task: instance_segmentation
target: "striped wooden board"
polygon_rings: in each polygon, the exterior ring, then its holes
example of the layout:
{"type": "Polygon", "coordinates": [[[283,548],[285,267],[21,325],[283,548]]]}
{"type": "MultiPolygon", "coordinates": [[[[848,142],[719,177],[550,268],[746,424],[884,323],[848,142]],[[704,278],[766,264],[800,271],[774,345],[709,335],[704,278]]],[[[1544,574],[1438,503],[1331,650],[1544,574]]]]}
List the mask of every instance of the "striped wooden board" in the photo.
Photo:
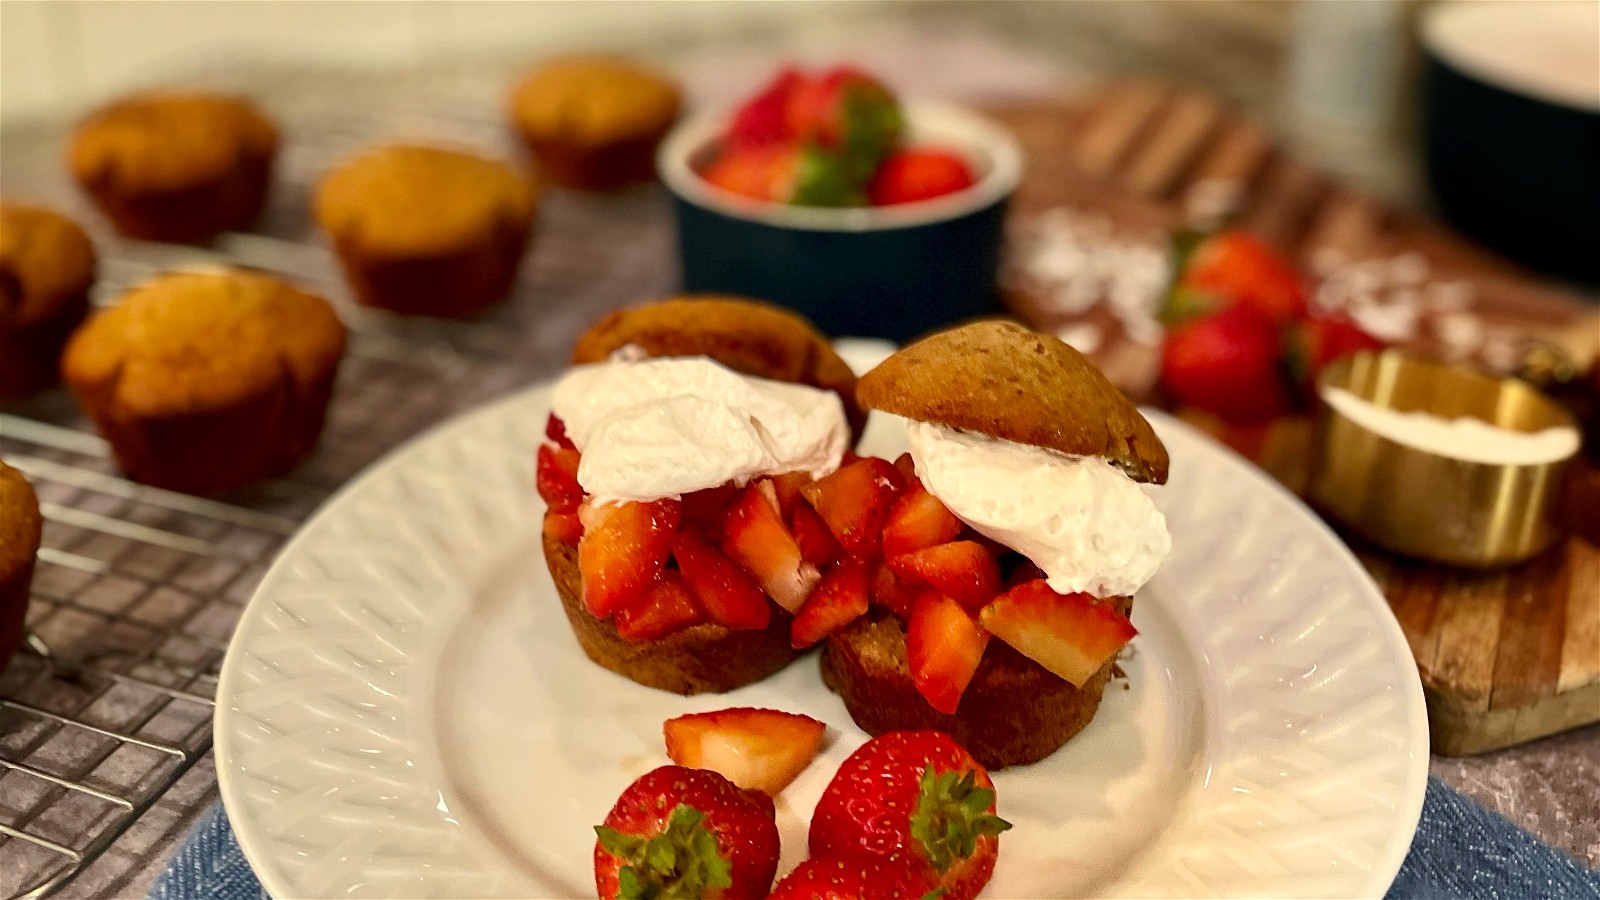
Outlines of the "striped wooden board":
{"type": "MultiPolygon", "coordinates": [[[[1356,260],[1416,251],[1436,275],[1470,282],[1476,298],[1473,311],[1485,324],[1557,343],[1580,363],[1592,358],[1600,341],[1600,318],[1575,295],[1538,283],[1509,263],[1424,219],[1392,212],[1278,150],[1267,133],[1206,92],[1150,82],[1116,82],[1059,102],[992,111],[1015,131],[1027,153],[1028,171],[1017,197],[1015,215],[1021,220],[1055,207],[1103,212],[1118,232],[1134,235],[1164,232],[1186,223],[1200,206],[1226,205],[1237,220],[1307,265],[1328,250],[1356,260]]],[[[1479,574],[1403,560],[1350,541],[1382,587],[1411,644],[1427,696],[1435,752],[1457,756],[1504,747],[1600,720],[1600,549],[1574,536],[1527,565],[1479,574]]],[[[1153,389],[1157,366],[1154,348],[1121,338],[1103,310],[1066,314],[1039,292],[1013,285],[1006,297],[1014,311],[1037,327],[1053,330],[1088,319],[1113,335],[1093,354],[1109,375],[1137,397],[1153,389]]],[[[1228,427],[1201,412],[1179,411],[1185,419],[1214,435],[1298,492],[1306,483],[1311,424],[1301,416],[1248,428],[1228,427]]]]}

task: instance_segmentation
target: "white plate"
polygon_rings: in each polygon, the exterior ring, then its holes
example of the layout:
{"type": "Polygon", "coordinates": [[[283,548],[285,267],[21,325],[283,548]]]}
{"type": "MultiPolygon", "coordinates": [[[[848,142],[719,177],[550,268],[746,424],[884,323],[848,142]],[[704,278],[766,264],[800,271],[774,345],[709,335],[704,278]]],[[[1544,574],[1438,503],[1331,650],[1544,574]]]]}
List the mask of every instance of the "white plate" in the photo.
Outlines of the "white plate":
{"type": "MultiPolygon", "coordinates": [[[[661,721],[684,712],[736,705],[768,706],[811,714],[831,726],[823,754],[778,801],[785,871],[803,856],[808,814],[838,763],[866,737],[821,683],[814,654],[764,682],[724,696],[681,698],[635,685],[588,662],[569,631],[538,547],[543,505],[533,485],[533,449],[542,436],[549,393],[539,386],[445,424],[383,460],[330,501],[283,552],[244,614],[220,677],[215,749],[223,799],[245,854],[272,896],[592,897],[592,831],[630,779],[662,763],[661,721]]],[[[1141,595],[1133,618],[1141,633],[1093,724],[1048,761],[996,774],[1000,812],[1012,822],[987,897],[1148,896],[1381,897],[1409,847],[1425,788],[1428,741],[1421,687],[1404,638],[1375,586],[1336,537],[1297,500],[1233,454],[1167,415],[1148,413],[1173,457],[1171,484],[1154,492],[1174,534],[1174,553],[1141,595]]],[[[892,457],[900,451],[890,422],[870,428],[864,451],[892,457]]]]}

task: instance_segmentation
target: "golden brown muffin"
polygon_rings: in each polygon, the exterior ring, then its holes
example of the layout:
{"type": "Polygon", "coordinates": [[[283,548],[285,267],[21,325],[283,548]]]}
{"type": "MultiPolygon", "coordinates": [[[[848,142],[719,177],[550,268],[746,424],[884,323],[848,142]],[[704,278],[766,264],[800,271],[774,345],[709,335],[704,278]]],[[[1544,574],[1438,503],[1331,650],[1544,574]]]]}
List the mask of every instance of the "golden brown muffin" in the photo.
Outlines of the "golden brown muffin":
{"type": "Polygon", "coordinates": [[[654,180],[656,147],[677,119],[682,104],[678,89],[663,73],[634,62],[613,58],[588,56],[551,60],[532,71],[514,91],[509,105],[513,124],[538,162],[541,175],[558,184],[585,190],[605,191],[654,180]]]}
{"type": "Polygon", "coordinates": [[[507,165],[463,152],[434,147],[397,145],[371,150],[339,166],[324,177],[316,193],[316,220],[330,236],[354,293],[363,304],[402,313],[446,317],[467,317],[508,295],[531,231],[537,205],[534,184],[507,165]]]}
{"type": "Polygon", "coordinates": [[[174,92],[143,94],[119,100],[95,112],[77,127],[69,149],[69,165],[73,177],[123,235],[139,239],[180,242],[205,242],[225,231],[247,229],[256,221],[264,205],[278,142],[276,129],[251,103],[234,97],[174,92]]]}
{"type": "Polygon", "coordinates": [[[42,522],[36,497],[30,485],[20,473],[0,462],[0,671],[4,670],[22,641],[32,575],[42,532],[42,522]]]}
{"type": "Polygon", "coordinates": [[[808,320],[792,312],[757,301],[714,295],[693,295],[609,313],[578,339],[572,360],[575,365],[602,361],[621,346],[636,345],[652,357],[709,356],[739,373],[833,390],[840,395],[855,437],[859,439],[866,415],[856,401],[856,377],[831,344],[808,320]]]}
{"type": "Polygon", "coordinates": [[[52,212],[31,206],[0,203],[0,400],[27,395],[57,383],[61,350],[71,332],[81,323],[88,311],[88,293],[95,276],[96,260],[94,249],[87,236],[74,222],[52,212]]]}
{"type": "Polygon", "coordinates": [[[192,493],[215,493],[282,473],[308,454],[319,436],[345,341],[345,330],[326,301],[263,275],[232,271],[224,274],[169,274],[127,293],[117,306],[92,318],[69,342],[63,361],[63,376],[81,406],[109,442],[123,470],[139,482],[192,493]]]}
{"type": "Polygon", "coordinates": [[[1117,388],[1077,351],[1060,341],[1008,322],[987,321],[934,334],[895,353],[860,380],[856,394],[860,406],[1074,455],[1105,457],[1136,480],[1160,484],[1166,481],[1169,463],[1167,452],[1147,421],[1117,388]]]}

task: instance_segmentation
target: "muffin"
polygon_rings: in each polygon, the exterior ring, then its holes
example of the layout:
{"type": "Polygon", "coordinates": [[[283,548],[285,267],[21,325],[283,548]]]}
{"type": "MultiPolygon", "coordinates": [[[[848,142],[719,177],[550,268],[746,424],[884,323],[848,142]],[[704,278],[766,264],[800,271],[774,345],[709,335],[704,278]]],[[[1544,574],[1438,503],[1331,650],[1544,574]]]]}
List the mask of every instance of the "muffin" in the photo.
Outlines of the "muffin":
{"type": "Polygon", "coordinates": [[[628,60],[600,57],[573,57],[550,61],[532,71],[514,91],[509,107],[514,127],[537,160],[541,175],[556,183],[583,190],[606,191],[654,180],[656,147],[677,119],[682,104],[678,88],[661,72],[628,60]]]}
{"type": "Polygon", "coordinates": [[[264,205],[279,137],[273,125],[249,102],[234,97],[173,92],[145,94],[119,100],[97,111],[80,124],[72,137],[68,159],[72,176],[123,236],[144,240],[202,243],[225,231],[247,229],[256,221],[264,205]]]}
{"type": "Polygon", "coordinates": [[[57,383],[61,351],[68,337],[87,315],[89,290],[95,274],[95,251],[86,234],[72,221],[47,210],[19,204],[0,204],[0,401],[23,396],[57,383]]]}
{"type": "Polygon", "coordinates": [[[42,523],[36,498],[29,484],[20,473],[0,462],[0,671],[4,670],[22,641],[31,579],[41,538],[42,523]]]}
{"type": "Polygon", "coordinates": [[[507,165],[463,152],[433,147],[400,145],[377,148],[342,164],[323,178],[316,194],[315,213],[318,223],[329,234],[350,284],[362,304],[401,313],[453,318],[468,317],[508,295],[529,237],[536,208],[536,190],[531,182],[507,165]]]}
{"type": "Polygon", "coordinates": [[[202,495],[229,490],[284,472],[308,454],[318,438],[345,343],[345,330],[326,301],[265,276],[240,271],[220,274],[169,274],[127,293],[116,307],[96,315],[70,339],[63,359],[62,376],[129,476],[150,485],[202,495]]]}

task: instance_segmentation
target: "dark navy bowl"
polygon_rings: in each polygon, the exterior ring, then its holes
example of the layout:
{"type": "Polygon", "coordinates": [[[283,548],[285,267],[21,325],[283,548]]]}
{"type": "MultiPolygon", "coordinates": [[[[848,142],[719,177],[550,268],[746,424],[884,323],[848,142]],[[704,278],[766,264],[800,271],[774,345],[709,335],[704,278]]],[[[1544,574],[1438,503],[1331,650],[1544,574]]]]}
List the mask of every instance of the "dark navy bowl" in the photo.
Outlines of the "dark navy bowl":
{"type": "Polygon", "coordinates": [[[1428,181],[1436,205],[1444,217],[1464,233],[1533,268],[1587,282],[1600,284],[1600,70],[1592,44],[1596,41],[1595,6],[1588,4],[1440,3],[1430,9],[1422,28],[1427,61],[1424,137],[1428,181]],[[1566,68],[1549,71],[1549,67],[1575,64],[1588,72],[1565,78],[1566,68]]]}
{"type": "Polygon", "coordinates": [[[684,291],[733,294],[776,302],[804,314],[827,334],[879,337],[901,342],[934,329],[998,310],[997,282],[1006,205],[1020,178],[1021,160],[1016,143],[1003,128],[962,109],[937,104],[913,103],[905,105],[910,142],[948,148],[964,154],[978,171],[978,182],[967,190],[928,201],[877,208],[797,207],[766,203],[728,193],[701,180],[691,165],[722,130],[726,113],[703,116],[681,125],[663,144],[657,160],[663,180],[674,196],[684,291]]]}

